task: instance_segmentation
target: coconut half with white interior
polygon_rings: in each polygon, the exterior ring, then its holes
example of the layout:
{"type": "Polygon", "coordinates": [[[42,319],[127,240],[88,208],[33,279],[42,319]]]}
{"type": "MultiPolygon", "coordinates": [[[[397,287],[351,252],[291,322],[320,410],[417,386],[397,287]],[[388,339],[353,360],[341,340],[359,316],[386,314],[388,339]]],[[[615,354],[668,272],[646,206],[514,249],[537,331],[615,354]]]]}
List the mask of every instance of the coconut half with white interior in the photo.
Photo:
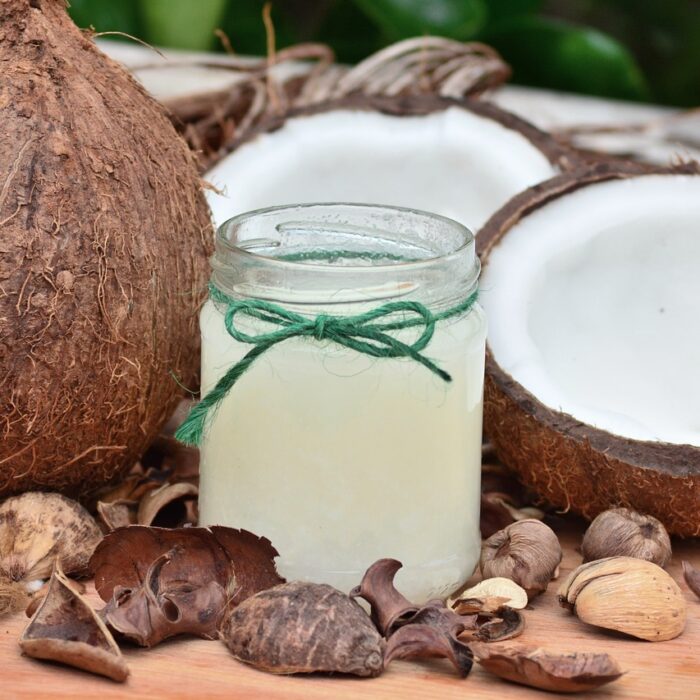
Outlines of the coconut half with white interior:
{"type": "Polygon", "coordinates": [[[485,428],[501,458],[551,504],[591,517],[613,505],[626,505],[659,518],[673,534],[700,536],[700,165],[688,164],[656,171],[638,166],[600,165],[587,172],[561,176],[519,195],[489,220],[477,237],[483,268],[480,297],[490,319],[485,390],[485,428]]]}
{"type": "Polygon", "coordinates": [[[260,127],[233,144],[231,152],[204,175],[217,191],[209,191],[208,199],[216,226],[240,212],[275,205],[316,202],[374,203],[423,209],[453,218],[475,230],[517,192],[573,167],[579,161],[572,152],[529,123],[490,104],[481,101],[424,95],[389,97],[356,94],[343,99],[292,110],[263,122],[260,127]]]}

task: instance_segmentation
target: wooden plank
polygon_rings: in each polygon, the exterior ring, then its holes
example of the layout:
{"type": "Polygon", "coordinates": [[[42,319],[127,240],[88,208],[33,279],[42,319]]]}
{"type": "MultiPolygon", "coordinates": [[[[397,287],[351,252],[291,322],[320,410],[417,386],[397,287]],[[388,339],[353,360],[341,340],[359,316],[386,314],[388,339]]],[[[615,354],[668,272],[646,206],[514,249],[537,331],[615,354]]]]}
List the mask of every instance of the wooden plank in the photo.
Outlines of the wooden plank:
{"type": "MultiPolygon", "coordinates": [[[[126,684],[119,684],[75,670],[32,660],[21,655],[17,641],[27,619],[21,614],[0,621],[0,696],[5,700],[12,698],[102,698],[209,698],[226,697],[240,699],[263,698],[270,700],[348,700],[360,696],[373,699],[398,698],[410,700],[482,698],[489,699],[511,698],[524,700],[536,697],[539,692],[493,679],[476,665],[468,679],[457,678],[445,661],[394,662],[381,678],[371,680],[323,677],[278,677],[256,671],[233,660],[221,642],[192,639],[171,640],[149,651],[131,647],[124,650],[132,673],[126,684]]],[[[700,568],[700,547],[696,541],[674,542],[674,558],[668,572],[678,581],[688,600],[689,618],[685,633],[675,640],[659,643],[638,641],[599,631],[582,623],[556,603],[556,583],[526,612],[526,631],[519,640],[557,651],[608,651],[629,672],[621,680],[595,693],[597,698],[687,700],[700,698],[700,603],[686,587],[680,572],[680,561],[687,558],[700,568]]],[[[563,520],[555,525],[566,551],[561,569],[562,577],[580,563],[580,555],[575,551],[584,527],[579,522],[563,520]]],[[[542,694],[543,698],[559,697],[552,694],[542,694]]]]}

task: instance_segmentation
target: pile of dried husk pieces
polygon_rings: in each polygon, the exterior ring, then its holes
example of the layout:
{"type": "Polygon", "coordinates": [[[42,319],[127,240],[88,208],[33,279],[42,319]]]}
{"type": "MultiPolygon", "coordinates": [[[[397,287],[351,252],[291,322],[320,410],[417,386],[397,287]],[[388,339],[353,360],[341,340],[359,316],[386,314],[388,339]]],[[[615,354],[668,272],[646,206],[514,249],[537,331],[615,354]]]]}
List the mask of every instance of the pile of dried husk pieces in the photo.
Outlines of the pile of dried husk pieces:
{"type": "MultiPolygon", "coordinates": [[[[153,646],[175,635],[190,635],[223,641],[236,659],[264,671],[281,674],[316,672],[376,677],[396,659],[446,658],[460,676],[468,676],[475,658],[484,669],[504,679],[547,690],[571,692],[590,690],[619,678],[624,672],[607,653],[592,651],[564,653],[511,641],[525,632],[525,607],[536,608],[536,599],[557,576],[562,553],[557,536],[546,524],[534,518],[514,519],[484,540],[480,565],[482,581],[448,599],[414,605],[393,584],[402,563],[392,559],[375,561],[349,596],[325,584],[283,581],[275,569],[276,550],[270,541],[248,532],[224,527],[201,528],[191,525],[196,515],[186,503],[196,495],[196,454],[180,448],[166,435],[146,454],[152,466],[146,470],[139,464],[121,485],[103,492],[91,507],[98,520],[84,507],[60,494],[28,492],[0,503],[0,603],[4,613],[26,607],[30,620],[19,642],[28,656],[64,663],[123,682],[130,673],[119,645],[153,646]],[[123,505],[132,524],[112,527],[115,504],[123,505]],[[94,576],[94,588],[104,603],[100,609],[93,608],[94,595],[77,579],[94,576]],[[171,528],[136,524],[144,511],[156,522],[170,522],[171,528]]],[[[581,544],[585,563],[573,571],[559,589],[560,603],[586,622],[642,639],[661,641],[679,635],[685,626],[686,602],[678,586],[663,569],[671,555],[670,539],[658,520],[623,509],[604,512],[591,525],[581,544]]],[[[685,562],[686,585],[700,596],[700,574],[685,562]]],[[[516,486],[501,476],[498,486],[515,494],[516,486]]],[[[493,464],[484,483],[494,489],[493,464]]],[[[494,519],[488,515],[483,524],[492,531],[494,519]]]]}

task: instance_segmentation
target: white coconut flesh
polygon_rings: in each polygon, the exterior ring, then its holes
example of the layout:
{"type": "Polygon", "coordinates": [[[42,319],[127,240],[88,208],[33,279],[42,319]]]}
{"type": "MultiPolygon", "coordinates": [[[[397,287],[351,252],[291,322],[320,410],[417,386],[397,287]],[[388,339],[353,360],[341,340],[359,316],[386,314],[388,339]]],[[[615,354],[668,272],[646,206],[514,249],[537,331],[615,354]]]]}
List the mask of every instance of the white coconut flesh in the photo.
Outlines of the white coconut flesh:
{"type": "Polygon", "coordinates": [[[516,193],[555,174],[556,169],[536,146],[517,130],[504,127],[499,122],[456,107],[419,116],[393,116],[373,111],[345,109],[291,118],[277,131],[259,135],[230,154],[206,174],[205,179],[223,193],[209,192],[208,199],[216,226],[238,213],[274,205],[317,202],[349,202],[394,205],[427,210],[456,219],[473,230],[478,229],[490,215],[516,193]]]}
{"type": "Polygon", "coordinates": [[[510,229],[490,253],[482,277],[482,300],[489,318],[489,345],[496,363],[548,408],[569,414],[584,423],[627,438],[700,446],[700,177],[657,175],[593,184],[563,196],[530,213],[510,229]]]}

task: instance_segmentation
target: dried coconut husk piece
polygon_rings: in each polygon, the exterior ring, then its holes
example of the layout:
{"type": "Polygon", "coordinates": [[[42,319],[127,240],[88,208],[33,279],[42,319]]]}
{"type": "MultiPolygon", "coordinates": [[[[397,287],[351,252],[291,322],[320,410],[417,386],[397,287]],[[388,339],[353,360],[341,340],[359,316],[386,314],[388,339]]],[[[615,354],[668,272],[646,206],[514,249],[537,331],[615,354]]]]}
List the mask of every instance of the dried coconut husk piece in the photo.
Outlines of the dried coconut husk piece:
{"type": "Polygon", "coordinates": [[[476,616],[464,617],[447,608],[442,600],[432,600],[422,607],[413,604],[395,588],[393,581],[396,574],[403,564],[395,559],[380,559],[367,569],[360,585],[351,591],[350,598],[361,597],[370,603],[372,620],[384,637],[388,639],[384,664],[396,659],[443,657],[451,661],[460,674],[466,675],[471,667],[471,653],[465,643],[456,637],[474,624],[476,616]]]}
{"type": "Polygon", "coordinates": [[[225,617],[221,629],[221,637],[235,658],[260,670],[278,674],[311,673],[318,672],[351,674],[364,677],[378,676],[382,671],[384,642],[364,610],[352,599],[328,585],[303,582],[291,582],[261,592],[247,599],[225,617]]]}
{"type": "Polygon", "coordinates": [[[151,646],[174,634],[192,633],[209,638],[215,636],[217,626],[226,606],[234,607],[253,594],[284,582],[275,569],[274,559],[278,554],[270,541],[246,531],[222,527],[169,529],[133,526],[116,530],[106,536],[91,559],[90,568],[94,575],[97,592],[108,604],[105,610],[108,621],[139,644],[151,646]]]}
{"type": "Polygon", "coordinates": [[[550,653],[540,648],[528,646],[473,643],[471,647],[480,665],[490,672],[506,680],[544,690],[556,692],[571,693],[591,690],[618,679],[623,673],[614,659],[605,653],[590,653],[582,652],[563,654],[550,653]]]}
{"type": "Polygon", "coordinates": [[[101,521],[108,531],[132,524],[136,524],[136,514],[139,502],[149,491],[157,489],[163,484],[163,480],[157,477],[150,469],[146,471],[140,462],[137,462],[132,469],[131,473],[116,485],[101,490],[96,495],[96,501],[95,508],[101,521]]]}
{"type": "Polygon", "coordinates": [[[477,616],[462,616],[447,608],[441,600],[431,601],[422,608],[407,622],[390,633],[385,653],[385,665],[396,659],[416,659],[438,657],[448,659],[462,676],[466,676],[471,669],[473,656],[466,642],[459,639],[459,635],[473,627],[477,616]]]}
{"type": "Polygon", "coordinates": [[[126,680],[129,670],[116,643],[104,623],[84,598],[74,583],[64,575],[57,560],[50,583],[48,593],[20,638],[19,643],[24,653],[32,657],[66,664],[119,681],[126,680]]]}
{"type": "Polygon", "coordinates": [[[447,658],[462,676],[467,676],[473,665],[473,655],[468,645],[434,627],[423,624],[409,624],[400,628],[390,636],[387,642],[384,659],[385,666],[397,659],[447,658]]]}
{"type": "Polygon", "coordinates": [[[161,581],[161,573],[172,561],[174,551],[162,555],[156,559],[146,572],[144,583],[136,589],[116,587],[112,598],[102,612],[103,619],[112,628],[129,639],[144,647],[152,647],[167,638],[184,634],[194,635],[207,639],[216,639],[218,635],[218,625],[228,599],[228,592],[217,582],[213,580],[196,587],[187,581],[174,583],[161,581]]]}
{"type": "Polygon", "coordinates": [[[693,593],[700,599],[700,570],[696,569],[688,561],[683,561],[682,565],[684,580],[693,593]]]}
{"type": "Polygon", "coordinates": [[[359,586],[355,587],[350,593],[350,598],[361,597],[370,604],[372,620],[383,635],[388,636],[394,626],[408,622],[418,611],[420,607],[412,603],[396,589],[393,582],[396,574],[403,565],[399,560],[385,558],[377,561],[367,569],[359,586]]]}
{"type": "Polygon", "coordinates": [[[437,600],[428,603],[407,621],[394,626],[388,637],[385,658],[385,665],[394,659],[415,659],[435,657],[444,657],[451,661],[460,674],[467,675],[472,666],[472,655],[468,645],[474,640],[485,642],[501,641],[515,637],[521,634],[524,628],[524,619],[520,612],[502,604],[496,611],[477,610],[475,614],[458,614],[444,605],[443,601],[437,600]]]}
{"type": "Polygon", "coordinates": [[[195,485],[185,482],[166,484],[156,489],[147,492],[142,498],[139,504],[136,518],[137,524],[146,526],[155,525],[165,527],[176,527],[185,523],[188,517],[186,506],[186,501],[196,498],[198,494],[198,489],[195,485]]]}
{"type": "Polygon", "coordinates": [[[117,487],[113,493],[105,494],[105,499],[97,502],[96,508],[100,518],[109,531],[133,524],[148,526],[152,525],[160,527],[180,527],[188,523],[194,524],[195,510],[189,507],[198,495],[198,487],[189,482],[169,483],[150,478],[149,471],[145,476],[134,480],[130,476],[129,483],[117,487]]]}
{"type": "Polygon", "coordinates": [[[43,581],[50,577],[54,564],[58,560],[63,570],[71,574],[80,575],[86,573],[91,555],[102,538],[102,533],[92,516],[78,503],[56,493],[28,492],[19,496],[8,498],[0,506],[0,614],[21,610],[28,604],[31,592],[43,581]]]}
{"type": "Polygon", "coordinates": [[[573,612],[584,622],[650,641],[662,641],[675,638],[682,633],[686,622],[687,604],[679,587],[667,572],[654,563],[630,557],[612,557],[583,564],[573,571],[564,582],[558,592],[560,604],[573,612]]]}

